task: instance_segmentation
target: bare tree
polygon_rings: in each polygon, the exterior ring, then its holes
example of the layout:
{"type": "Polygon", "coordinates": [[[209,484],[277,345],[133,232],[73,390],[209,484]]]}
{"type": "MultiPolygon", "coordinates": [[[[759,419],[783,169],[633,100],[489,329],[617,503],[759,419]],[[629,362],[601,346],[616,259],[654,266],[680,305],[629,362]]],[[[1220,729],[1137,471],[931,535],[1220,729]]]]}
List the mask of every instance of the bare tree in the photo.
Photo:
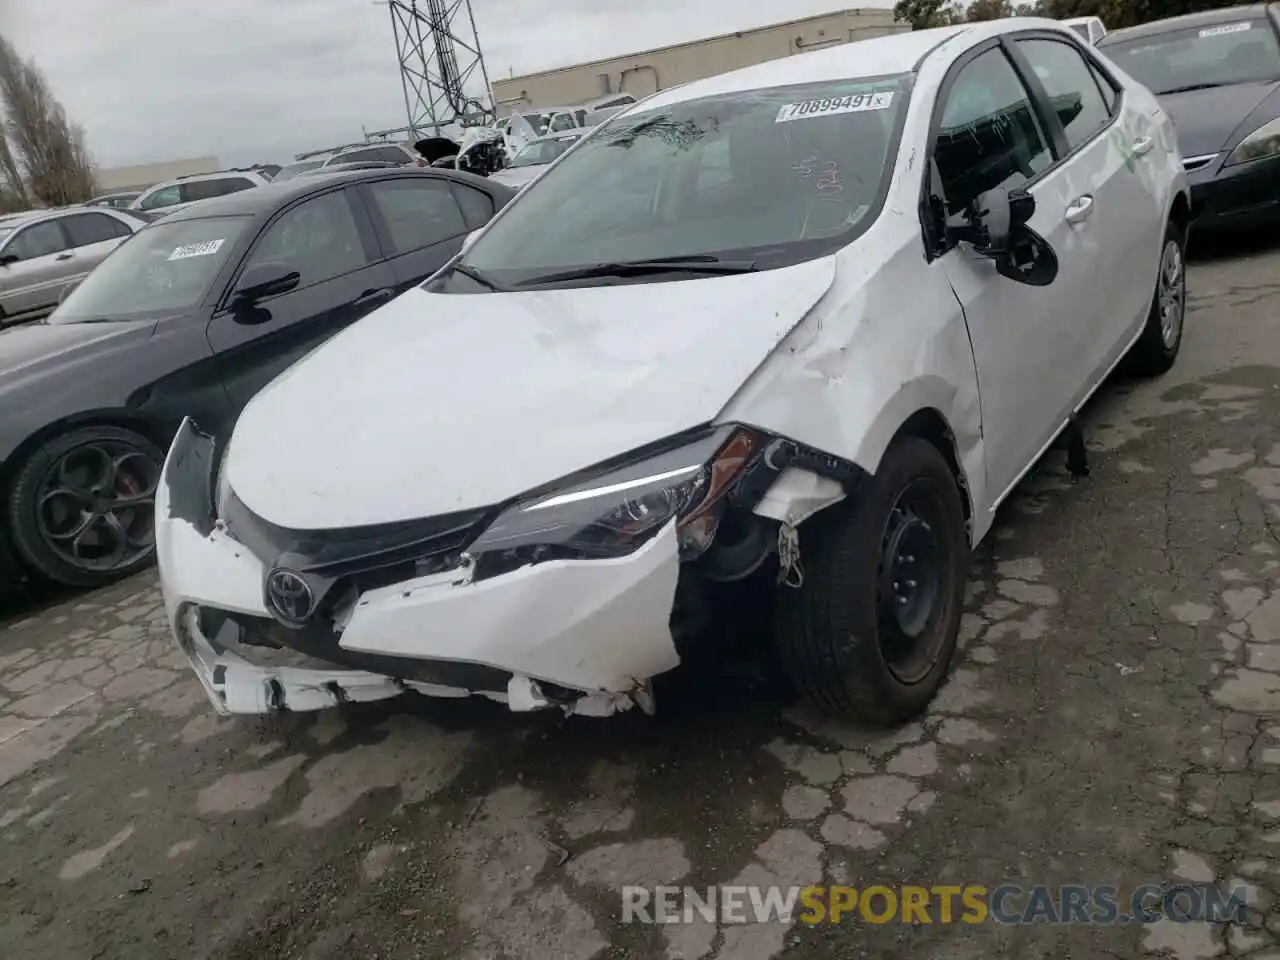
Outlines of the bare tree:
{"type": "Polygon", "coordinates": [[[94,190],[91,162],[85,144],[82,130],[68,119],[62,106],[53,95],[43,74],[32,59],[24,62],[10,42],[0,36],[0,99],[5,115],[4,132],[7,136],[5,151],[11,159],[7,166],[0,155],[0,173],[8,181],[16,171],[19,191],[48,205],[55,206],[90,199],[94,190]]]}
{"type": "Polygon", "coordinates": [[[24,209],[29,206],[29,198],[19,162],[11,147],[2,121],[0,124],[0,193],[4,198],[0,203],[7,209],[24,209]]]}

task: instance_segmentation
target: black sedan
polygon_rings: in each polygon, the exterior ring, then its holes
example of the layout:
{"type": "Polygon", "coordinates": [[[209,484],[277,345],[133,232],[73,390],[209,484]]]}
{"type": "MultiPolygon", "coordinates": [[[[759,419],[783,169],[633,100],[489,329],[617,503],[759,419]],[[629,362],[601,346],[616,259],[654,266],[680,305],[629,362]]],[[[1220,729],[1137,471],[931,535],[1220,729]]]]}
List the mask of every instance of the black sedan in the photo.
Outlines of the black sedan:
{"type": "Polygon", "coordinates": [[[65,585],[93,587],[144,568],[153,556],[152,498],[167,445],[185,414],[223,433],[254,394],[304,354],[442,266],[458,252],[468,233],[484,225],[515,193],[491,180],[450,171],[398,167],[299,178],[200,202],[149,224],[124,243],[70,293],[46,321],[0,332],[0,488],[12,556],[27,573],[65,585]]]}
{"type": "Polygon", "coordinates": [[[1110,33],[1098,42],[1097,49],[1157,95],[1175,123],[1192,194],[1193,213],[1197,229],[1246,227],[1280,220],[1280,10],[1275,3],[1217,9],[1158,21],[1110,33]]]}

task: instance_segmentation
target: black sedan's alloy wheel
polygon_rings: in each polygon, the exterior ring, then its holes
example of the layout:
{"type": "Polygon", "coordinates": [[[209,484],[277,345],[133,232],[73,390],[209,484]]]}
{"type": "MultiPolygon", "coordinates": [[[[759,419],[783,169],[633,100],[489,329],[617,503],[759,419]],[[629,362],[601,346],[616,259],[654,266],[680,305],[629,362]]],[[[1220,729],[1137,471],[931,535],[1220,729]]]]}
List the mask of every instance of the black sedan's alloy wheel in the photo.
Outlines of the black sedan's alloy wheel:
{"type": "Polygon", "coordinates": [[[15,548],[33,573],[63,585],[86,587],[105,584],[139,571],[150,563],[154,554],[154,500],[164,455],[150,440],[135,431],[112,426],[91,426],[75,429],[46,441],[27,459],[13,481],[9,493],[9,517],[15,548]]]}
{"type": "Polygon", "coordinates": [[[900,723],[922,712],[940,687],[954,654],[971,557],[961,491],[944,457],[930,442],[907,436],[895,442],[885,454],[877,474],[852,500],[820,513],[801,531],[801,557],[805,574],[801,588],[782,590],[775,636],[779,655],[792,681],[817,707],[833,714],[881,725],[900,723]]]}

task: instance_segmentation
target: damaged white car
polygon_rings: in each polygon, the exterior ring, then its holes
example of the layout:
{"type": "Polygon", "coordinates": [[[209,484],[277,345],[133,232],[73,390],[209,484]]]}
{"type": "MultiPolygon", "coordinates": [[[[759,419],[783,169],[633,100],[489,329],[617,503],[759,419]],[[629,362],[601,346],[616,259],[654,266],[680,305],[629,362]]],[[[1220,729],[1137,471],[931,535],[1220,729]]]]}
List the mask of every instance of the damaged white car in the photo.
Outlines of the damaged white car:
{"type": "Polygon", "coordinates": [[[996,507],[1060,434],[1078,442],[1073,416],[1122,358],[1153,374],[1173,364],[1183,333],[1188,192],[1170,122],[1153,97],[1067,29],[1049,20],[1008,19],[874,39],[775,61],[658,93],[581,142],[493,220],[451,265],[305,357],[251,401],[225,445],[186,421],[170,449],[156,503],[161,583],[174,634],[219,712],[305,710],[416,691],[442,696],[487,695],[519,711],[550,706],[597,716],[649,701],[651,682],[699,644],[712,584],[749,578],[778,593],[773,638],[794,681],[820,708],[884,724],[921,712],[941,683],[955,648],[971,548],[988,533],[996,507]],[[314,659],[314,666],[279,665],[282,652],[314,659]]]}

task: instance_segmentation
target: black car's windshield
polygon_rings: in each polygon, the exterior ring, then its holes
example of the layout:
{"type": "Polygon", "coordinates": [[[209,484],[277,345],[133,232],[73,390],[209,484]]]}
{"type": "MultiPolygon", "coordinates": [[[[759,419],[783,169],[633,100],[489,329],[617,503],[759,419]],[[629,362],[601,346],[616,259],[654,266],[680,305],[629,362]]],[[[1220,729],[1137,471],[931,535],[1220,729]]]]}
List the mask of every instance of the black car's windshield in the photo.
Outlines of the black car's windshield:
{"type": "Polygon", "coordinates": [[[712,256],[726,260],[750,260],[758,270],[782,266],[829,253],[846,244],[873,222],[883,201],[910,89],[908,74],[885,78],[800,85],[734,93],[660,106],[618,119],[579,145],[526,190],[468,249],[462,262],[501,285],[529,283],[541,275],[560,274],[594,264],[712,256]]]}
{"type": "Polygon", "coordinates": [[[521,149],[509,163],[509,167],[520,167],[549,164],[570,148],[581,137],[579,135],[532,142],[521,149]]]}
{"type": "Polygon", "coordinates": [[[162,221],[149,225],[121,244],[68,295],[47,321],[54,324],[155,319],[192,309],[202,300],[250,220],[246,217],[213,217],[195,220],[162,221]]]}
{"type": "Polygon", "coordinates": [[[1280,78],[1280,49],[1273,29],[1265,16],[1151,34],[1133,39],[1107,37],[1099,42],[1099,48],[1122,69],[1157,95],[1280,78]]]}

